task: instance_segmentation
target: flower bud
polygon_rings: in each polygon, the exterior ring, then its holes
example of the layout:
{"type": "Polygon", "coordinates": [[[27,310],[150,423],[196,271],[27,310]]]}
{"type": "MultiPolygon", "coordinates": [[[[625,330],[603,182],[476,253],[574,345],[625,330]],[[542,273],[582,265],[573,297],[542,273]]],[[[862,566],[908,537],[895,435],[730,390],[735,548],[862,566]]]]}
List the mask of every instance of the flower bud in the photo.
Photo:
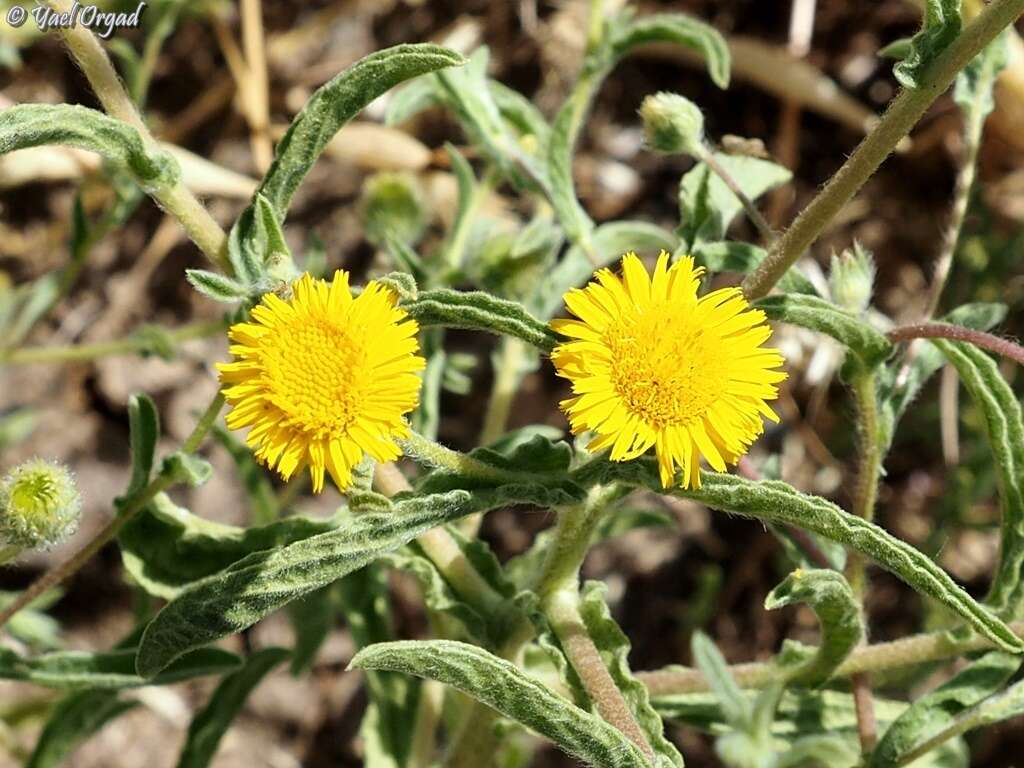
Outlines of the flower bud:
{"type": "Polygon", "coordinates": [[[863,313],[869,305],[872,297],[873,285],[876,271],[871,254],[855,242],[852,249],[848,249],[838,256],[832,255],[829,283],[832,298],[839,306],[858,315],[863,313]]]}
{"type": "Polygon", "coordinates": [[[640,109],[647,145],[654,151],[669,154],[683,154],[698,157],[703,153],[703,137],[704,125],[703,116],[699,108],[689,100],[677,94],[665,92],[661,92],[644,99],[640,109]]]}
{"type": "Polygon", "coordinates": [[[415,244],[421,237],[428,223],[428,216],[422,191],[414,176],[406,173],[378,173],[368,179],[364,186],[360,204],[360,211],[366,239],[375,246],[381,246],[391,237],[404,243],[415,244]]]}
{"type": "Polygon", "coordinates": [[[32,548],[52,546],[67,538],[77,526],[80,510],[80,498],[70,471],[61,464],[40,459],[33,459],[14,468],[0,482],[0,541],[9,546],[32,548]]]}

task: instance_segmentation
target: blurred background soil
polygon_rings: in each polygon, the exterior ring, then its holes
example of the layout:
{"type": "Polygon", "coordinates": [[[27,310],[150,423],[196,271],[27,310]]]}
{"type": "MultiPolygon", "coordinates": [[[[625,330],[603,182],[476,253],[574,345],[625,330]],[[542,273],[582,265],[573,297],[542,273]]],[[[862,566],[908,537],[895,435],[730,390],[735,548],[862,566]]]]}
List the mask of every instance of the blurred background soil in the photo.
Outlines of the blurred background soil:
{"type": "MultiPolygon", "coordinates": [[[[780,94],[737,73],[728,91],[720,91],[689,60],[662,49],[643,51],[619,65],[603,87],[585,131],[576,166],[578,187],[594,219],[635,218],[675,227],[677,182],[690,163],[644,151],[636,111],[643,96],[663,89],[683,93],[705,109],[709,136],[755,137],[794,172],[794,182],[765,205],[775,226],[785,226],[858,143],[866,115],[878,114],[896,91],[890,64],[875,55],[880,47],[917,29],[920,12],[913,2],[857,3],[817,0],[808,48],[790,35],[790,4],[732,0],[640,4],[640,12],[670,10],[691,12],[728,36],[791,53],[838,86],[832,109],[788,106],[780,94]]],[[[759,525],[682,503],[667,510],[678,519],[678,531],[639,530],[594,549],[585,576],[605,580],[618,619],[633,643],[632,666],[638,670],[688,662],[690,633],[704,626],[733,663],[768,657],[786,636],[814,641],[814,616],[797,609],[765,613],[762,599],[788,568],[777,541],[759,525]]],[[[579,60],[586,2],[422,2],[383,0],[309,3],[266,0],[272,127],[285,126],[316,87],[365,54],[399,42],[442,41],[467,51],[483,43],[491,48],[491,76],[527,94],[549,117],[566,94],[579,60]]],[[[2,453],[2,468],[34,455],[56,457],[74,468],[85,500],[82,528],[70,544],[0,571],[0,589],[19,589],[101,527],[128,478],[126,397],[141,389],[155,398],[164,421],[166,448],[181,440],[215,388],[212,363],[227,357],[224,341],[189,341],[174,361],[123,356],[82,363],[0,369],[0,414],[30,407],[36,420],[31,436],[2,453]]],[[[881,494],[880,523],[935,557],[976,595],[985,592],[997,544],[992,524],[997,514],[976,412],[964,407],[958,457],[941,447],[939,384],[933,381],[900,429],[881,494]]],[[[959,114],[944,96],[917,126],[910,147],[884,165],[814,250],[815,263],[827,270],[828,255],[858,239],[878,260],[876,307],[895,319],[916,320],[947,218],[961,142],[959,114]]],[[[184,268],[204,266],[200,253],[146,200],[124,227],[97,245],[72,292],[27,340],[36,346],[121,338],[143,321],[176,326],[218,316],[219,308],[196,294],[183,280],[184,268]]],[[[214,162],[207,204],[225,226],[240,212],[258,174],[223,39],[239,40],[237,8],[229,2],[218,10],[221,30],[200,12],[186,14],[158,57],[146,112],[158,135],[214,162]]],[[[373,128],[384,112],[379,102],[359,118],[369,128],[362,141],[353,133],[323,157],[298,194],[287,223],[289,241],[301,253],[314,231],[326,248],[328,265],[364,273],[376,259],[359,226],[357,200],[365,174],[392,167],[420,174],[431,202],[435,238],[452,215],[454,187],[441,144],[466,142],[451,118],[433,109],[403,128],[412,140],[373,128]]],[[[308,679],[273,674],[259,687],[221,747],[216,766],[361,766],[358,727],[366,699],[357,673],[343,672],[354,648],[340,625],[308,679]]],[[[785,329],[778,334],[792,372],[781,405],[785,424],[756,447],[754,463],[779,453],[782,476],[799,487],[847,503],[843,489],[853,469],[849,402],[835,374],[839,354],[823,338],[785,329]]],[[[1024,285],[1019,259],[1024,200],[1019,124],[997,114],[986,133],[980,164],[980,190],[972,206],[944,307],[970,299],[1007,302],[1011,319],[998,331],[1017,335],[1024,285]]],[[[21,182],[13,165],[0,165],[0,285],[26,281],[65,264],[75,184],[67,179],[21,182]]],[[[210,682],[137,691],[145,705],[114,722],[74,754],[75,767],[173,765],[193,709],[205,700],[210,682]]],[[[107,649],[133,625],[132,592],[121,579],[118,552],[109,546],[72,580],[55,608],[69,648],[107,649]]],[[[81,74],[53,38],[40,38],[21,50],[21,67],[0,70],[0,98],[12,102],[69,102],[98,106],[81,74]]],[[[445,396],[441,440],[461,449],[474,445],[489,388],[491,338],[453,334],[454,344],[480,356],[471,394],[445,396]]],[[[917,632],[933,618],[917,596],[890,577],[874,570],[869,610],[874,641],[917,632]]],[[[208,451],[217,471],[207,487],[174,495],[203,517],[242,525],[248,519],[228,456],[216,447],[208,451]]],[[[556,406],[566,389],[544,365],[527,379],[512,411],[512,427],[536,422],[565,426],[556,406]]],[[[524,549],[551,516],[498,512],[488,516],[483,533],[503,559],[524,549]]],[[[1004,766],[1024,745],[1020,723],[1012,721],[972,738],[974,766],[1004,766]]],[[[412,636],[426,631],[411,586],[396,576],[400,628],[412,636]]],[[[715,765],[709,741],[690,729],[669,728],[692,766],[715,765]]],[[[250,645],[290,642],[288,622],[275,615],[244,638],[250,645]]],[[[46,697],[46,690],[0,683],[0,707],[46,697]]],[[[771,82],[801,91],[790,65],[758,68],[771,82]]],[[[297,502],[304,512],[326,515],[338,501],[330,495],[297,502]]],[[[106,193],[85,168],[85,202],[99,209],[106,193]]],[[[550,749],[536,761],[544,767],[570,764],[550,749]]],[[[138,44],[138,32],[122,31],[116,37],[138,44]]],[[[740,221],[732,236],[753,237],[740,221]]],[[[0,765],[18,764],[0,751],[0,765]]]]}

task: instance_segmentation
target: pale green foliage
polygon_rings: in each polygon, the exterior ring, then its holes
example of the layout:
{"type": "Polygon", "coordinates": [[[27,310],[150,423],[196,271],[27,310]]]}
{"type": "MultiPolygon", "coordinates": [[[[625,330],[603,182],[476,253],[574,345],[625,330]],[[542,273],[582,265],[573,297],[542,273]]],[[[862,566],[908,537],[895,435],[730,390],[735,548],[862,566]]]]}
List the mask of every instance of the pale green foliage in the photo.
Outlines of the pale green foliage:
{"type": "Polygon", "coordinates": [[[25,768],[58,768],[79,744],[104,727],[107,723],[137,706],[138,702],[120,698],[116,690],[86,690],[70,694],[58,702],[38,739],[31,755],[25,764],[25,768]]]}
{"type": "Polygon", "coordinates": [[[920,88],[921,79],[929,65],[959,34],[962,27],[961,0],[924,0],[924,19],[921,30],[910,40],[901,60],[894,68],[894,73],[898,81],[906,88],[920,88]]]}
{"type": "Polygon", "coordinates": [[[837,304],[855,315],[862,315],[868,307],[871,301],[876,271],[872,255],[856,241],[852,247],[838,255],[833,254],[830,267],[829,284],[831,295],[837,304]]]}
{"type": "Polygon", "coordinates": [[[703,147],[704,120],[700,109],[692,102],[677,94],[663,92],[646,98],[641,104],[640,113],[645,133],[646,144],[655,151],[670,154],[683,154],[699,156],[703,147]]]}
{"type": "Polygon", "coordinates": [[[617,730],[599,718],[576,707],[525,675],[514,665],[475,646],[451,641],[404,641],[374,645],[358,653],[350,665],[356,668],[394,671],[440,681],[474,697],[506,716],[518,721],[549,739],[566,752],[597,768],[642,768],[648,764],[635,747],[617,730]]]}

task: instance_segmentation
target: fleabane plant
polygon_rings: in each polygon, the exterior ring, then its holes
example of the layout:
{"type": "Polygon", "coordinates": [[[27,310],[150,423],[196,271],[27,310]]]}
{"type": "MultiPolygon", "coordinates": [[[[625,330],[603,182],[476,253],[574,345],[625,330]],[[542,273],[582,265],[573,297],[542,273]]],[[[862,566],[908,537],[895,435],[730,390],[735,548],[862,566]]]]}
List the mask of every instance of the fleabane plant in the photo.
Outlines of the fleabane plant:
{"type": "MultiPolygon", "coordinates": [[[[349,674],[365,674],[368,705],[362,729],[364,762],[369,768],[522,766],[546,740],[581,764],[610,768],[683,766],[672,728],[703,729],[728,767],[968,765],[964,733],[1024,712],[1020,681],[1024,608],[1024,423],[1019,402],[992,355],[1024,363],[1024,349],[987,331],[1007,314],[1002,305],[973,303],[939,312],[972,188],[975,158],[1008,38],[1024,0],[995,0],[967,24],[955,2],[927,0],[921,32],[901,46],[900,96],[792,225],[775,233],[759,210],[761,196],[790,182],[790,172],[768,158],[723,152],[709,133],[700,106],[681,94],[649,94],[637,114],[652,152],[690,158],[679,184],[679,217],[670,227],[640,220],[594,221],[575,191],[572,160],[594,97],[619,61],[647,42],[686,46],[718,88],[730,84],[729,45],[717,31],[693,17],[591,7],[579,77],[555,114],[543,115],[526,97],[487,77],[488,49],[462,54],[430,44],[399,45],[365,57],[315,91],[278,142],[254,195],[226,232],[194,196],[173,153],[154,139],[140,110],[148,77],[136,74],[130,94],[90,31],[71,27],[59,33],[93,86],[105,112],[68,105],[17,105],[0,113],[0,153],[48,144],[69,145],[101,154],[116,203],[97,223],[76,215],[69,267],[0,297],[1,365],[57,363],[114,354],[176,355],[181,341],[225,334],[229,355],[215,362],[219,389],[184,442],[162,453],[159,409],[144,392],[129,398],[131,478],[96,533],[24,591],[0,603],[0,624],[19,644],[0,653],[0,675],[57,690],[29,765],[53,765],[131,705],[122,690],[215,675],[218,686],[193,719],[178,764],[212,765],[219,741],[262,679],[287,661],[296,676],[308,673],[335,624],[344,619],[357,647],[349,674]],[[732,666],[704,632],[692,634],[692,666],[636,673],[604,584],[581,581],[581,567],[595,542],[652,521],[627,500],[647,495],[682,499],[760,523],[779,539],[792,567],[763,598],[767,611],[804,604],[821,626],[815,646],[787,640],[767,662],[732,666]],[[989,596],[977,600],[925,553],[874,522],[880,479],[903,417],[930,378],[948,362],[980,412],[998,484],[1001,547],[989,596]],[[833,259],[828,281],[813,282],[796,262],[953,80],[968,149],[922,322],[898,327],[873,303],[874,262],[859,243],[833,259]],[[369,103],[394,88],[386,119],[400,125],[428,108],[451,114],[467,147],[445,146],[457,192],[455,215],[440,236],[431,231],[418,180],[385,174],[369,180],[359,210],[375,259],[370,275],[327,266],[323,251],[291,252],[285,222],[296,190],[335,134],[369,103]],[[27,347],[30,331],[74,285],[95,241],[122,224],[146,194],[177,219],[209,263],[181,276],[203,296],[225,307],[222,320],[170,329],[148,324],[122,341],[69,347],[27,347]],[[774,409],[795,368],[770,341],[790,325],[830,338],[842,348],[841,374],[857,425],[856,464],[834,502],[775,479],[777,437],[790,428],[774,409]],[[45,599],[111,541],[120,549],[125,578],[149,596],[125,641],[107,651],[65,652],[38,643],[45,599]],[[943,613],[941,629],[874,645],[864,611],[869,563],[886,570],[943,613]],[[478,444],[460,452],[437,441],[446,393],[472,393],[478,357],[453,350],[449,328],[493,336],[493,376],[478,444]],[[249,512],[245,526],[212,525],[168,492],[205,483],[214,470],[200,452],[211,434],[237,465],[249,512]],[[483,515],[506,508],[542,512],[555,523],[517,557],[502,563],[478,533],[483,515]],[[563,386],[562,429],[537,424],[511,429],[514,398],[525,376],[543,366],[563,386]],[[388,572],[397,568],[418,581],[433,638],[409,640],[391,629],[388,572]],[[295,643],[236,655],[214,645],[287,606],[295,643]],[[293,514],[305,493],[341,495],[337,514],[325,519],[293,514]],[[517,214],[496,224],[486,203],[500,190],[518,196],[517,214]],[[905,675],[879,696],[872,679],[896,667],[905,675]],[[746,218],[757,242],[729,237],[739,218],[746,218]]],[[[28,549],[53,545],[77,523],[80,505],[69,469],[45,459],[5,469],[0,489],[0,559],[13,562],[28,549]]],[[[163,21],[145,62],[174,23],[163,21]]],[[[255,155],[268,138],[255,131],[255,155]]]]}

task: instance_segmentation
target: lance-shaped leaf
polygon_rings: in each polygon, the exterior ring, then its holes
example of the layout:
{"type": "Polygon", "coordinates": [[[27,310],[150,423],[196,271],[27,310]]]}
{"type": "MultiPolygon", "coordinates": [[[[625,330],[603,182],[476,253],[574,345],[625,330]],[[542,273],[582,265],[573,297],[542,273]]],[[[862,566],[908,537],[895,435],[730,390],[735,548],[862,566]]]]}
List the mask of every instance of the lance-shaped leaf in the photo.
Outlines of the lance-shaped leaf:
{"type": "Polygon", "coordinates": [[[892,344],[885,336],[863,320],[820,297],[801,294],[788,293],[769,296],[755,302],[754,306],[765,311],[769,318],[811,329],[830,336],[854,353],[866,366],[873,367],[886,358],[892,351],[892,344]]]}
{"type": "Polygon", "coordinates": [[[825,569],[795,570],[768,594],[765,601],[765,609],[772,610],[796,603],[807,603],[815,613],[821,626],[821,638],[817,653],[814,657],[789,673],[789,680],[808,685],[817,685],[825,682],[860,641],[863,635],[863,629],[859,606],[847,581],[839,572],[825,569]]]}
{"type": "Polygon", "coordinates": [[[674,745],[665,738],[663,724],[660,717],[651,705],[647,688],[634,677],[627,660],[631,647],[630,641],[612,617],[605,599],[607,588],[604,583],[591,581],[585,584],[581,594],[580,615],[611,676],[650,745],[665,765],[683,767],[683,759],[674,745]]]}
{"type": "Polygon", "coordinates": [[[136,649],[129,649],[95,653],[78,651],[54,652],[31,658],[25,658],[8,649],[0,649],[0,679],[24,681],[50,688],[69,690],[88,688],[121,689],[148,685],[161,685],[202,676],[224,674],[238,667],[239,659],[236,655],[216,648],[205,648],[183,654],[161,674],[151,679],[143,679],[135,673],[136,649]]]}
{"type": "Polygon", "coordinates": [[[206,520],[173,503],[165,494],[159,494],[145,511],[131,519],[121,530],[118,539],[125,569],[148,594],[172,600],[188,585],[221,571],[251,554],[287,545],[333,529],[337,521],[291,517],[263,526],[243,529],[206,520]]]}
{"type": "Polygon", "coordinates": [[[978,659],[935,690],[921,697],[886,730],[871,757],[870,768],[880,768],[904,764],[900,758],[951,724],[958,714],[982,701],[1001,689],[1021,665],[1021,658],[997,652],[991,652],[978,659]]]}
{"type": "Polygon", "coordinates": [[[155,449],[160,433],[158,413],[152,400],[144,394],[131,395],[128,404],[129,425],[130,431],[129,438],[132,472],[126,495],[138,492],[148,483],[154,462],[155,449]]]}
{"type": "MultiPolygon", "coordinates": [[[[473,491],[456,491],[402,499],[385,511],[354,516],[334,530],[280,548],[251,555],[224,571],[190,586],[156,616],[144,633],[137,662],[139,673],[146,677],[154,675],[185,652],[251,626],[267,614],[362,567],[386,553],[394,551],[428,529],[497,506],[518,503],[549,505],[556,500],[547,487],[523,485],[473,491]]],[[[562,497],[562,503],[571,503],[572,499],[562,497]]]]}
{"type": "Polygon", "coordinates": [[[317,90],[292,122],[276,149],[276,156],[260,187],[260,193],[270,202],[280,219],[284,219],[293,194],[327,144],[340,128],[372,101],[399,83],[425,73],[463,64],[464,58],[454,51],[431,44],[405,44],[378,51],[360,60],[317,90]]]}
{"type": "Polygon", "coordinates": [[[1012,619],[1024,615],[1024,498],[1024,423],[1021,406],[1015,394],[1000,373],[996,362],[984,352],[966,343],[936,340],[935,344],[945,357],[955,366],[962,381],[984,416],[988,440],[996,468],[1001,509],[1000,555],[987,601],[1002,615],[1012,619]]]}
{"type": "Polygon", "coordinates": [[[394,671],[440,681],[465,693],[549,739],[569,754],[596,768],[643,768],[648,765],[641,753],[622,733],[600,718],[584,711],[526,675],[516,666],[475,646],[452,641],[403,641],[373,645],[359,652],[350,665],[355,668],[394,671]]]}
{"type": "MultiPolygon", "coordinates": [[[[774,481],[752,481],[732,475],[704,472],[700,489],[674,489],[673,494],[698,501],[713,509],[758,519],[766,522],[790,524],[812,531],[861,553],[898,577],[917,591],[940,602],[1001,649],[1018,653],[1024,652],[1024,642],[999,618],[987,608],[976,601],[928,556],[877,526],[845,511],[827,500],[802,493],[785,483],[774,481]]],[[[617,480],[644,486],[663,493],[655,463],[647,458],[623,463],[596,460],[573,473],[574,479],[584,486],[598,477],[605,481],[617,480]]]]}
{"type": "Polygon", "coordinates": [[[609,23],[612,55],[618,60],[639,46],[654,43],[669,43],[688,47],[702,55],[712,80],[719,88],[727,88],[730,80],[730,53],[726,41],[718,31],[709,25],[692,17],[679,13],[652,14],[633,18],[628,10],[609,23]]]}
{"type": "Polygon", "coordinates": [[[62,145],[75,147],[98,153],[107,160],[128,169],[139,182],[150,187],[171,185],[177,180],[179,173],[177,164],[170,155],[147,147],[136,129],[123,122],[86,107],[64,104],[55,105],[27,104],[13,106],[0,112],[0,155],[16,150],[41,145],[62,145]]]}
{"type": "Polygon", "coordinates": [[[67,695],[54,707],[38,739],[31,755],[25,764],[25,768],[56,768],[64,763],[73,750],[112,720],[136,706],[138,701],[119,699],[116,691],[104,690],[87,690],[67,695]]]}
{"type": "Polygon", "coordinates": [[[211,762],[222,738],[244,705],[247,698],[264,677],[289,656],[289,652],[281,648],[267,648],[251,654],[240,669],[224,678],[216,688],[205,707],[196,713],[190,724],[184,746],[178,762],[178,768],[206,768],[211,762]]]}
{"type": "Polygon", "coordinates": [[[462,292],[444,288],[422,291],[415,299],[401,305],[422,327],[442,326],[484,331],[515,337],[545,352],[551,351],[558,340],[558,336],[542,322],[534,317],[520,303],[499,298],[483,292],[462,292]]]}

